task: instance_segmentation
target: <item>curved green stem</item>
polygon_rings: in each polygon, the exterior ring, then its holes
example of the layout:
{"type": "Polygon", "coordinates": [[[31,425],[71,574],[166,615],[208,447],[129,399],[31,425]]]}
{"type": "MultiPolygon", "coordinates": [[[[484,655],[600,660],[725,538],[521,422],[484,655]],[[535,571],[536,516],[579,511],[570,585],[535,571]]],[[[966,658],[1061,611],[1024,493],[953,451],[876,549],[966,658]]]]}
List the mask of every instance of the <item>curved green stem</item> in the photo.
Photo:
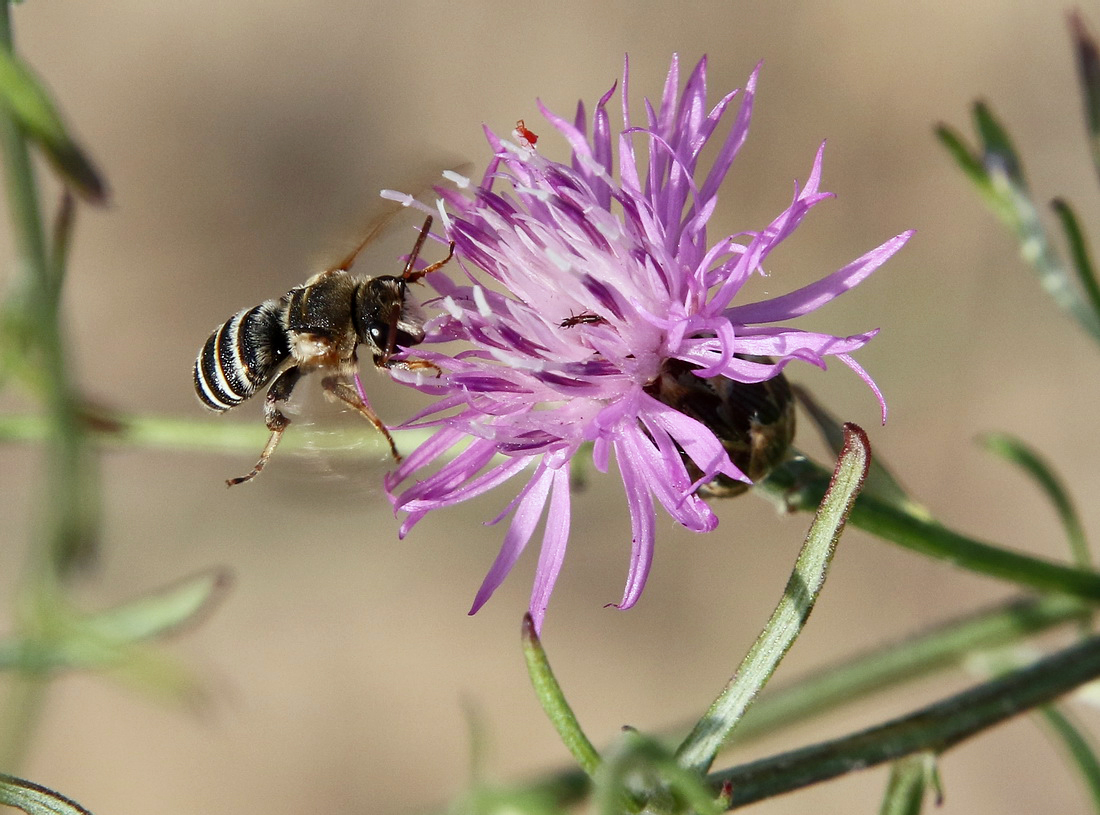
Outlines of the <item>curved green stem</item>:
{"type": "Polygon", "coordinates": [[[583,771],[590,777],[594,777],[601,767],[601,758],[581,728],[552,671],[530,614],[526,614],[523,621],[522,634],[523,651],[531,680],[541,705],[568,749],[583,771]]]}
{"type": "Polygon", "coordinates": [[[820,504],[783,595],[764,629],[725,688],[678,749],[677,758],[682,765],[701,773],[706,772],[724,743],[729,739],[752,702],[767,682],[802,630],[811,613],[824,582],[827,571],[853,502],[866,477],[870,461],[869,443],[863,430],[854,425],[844,425],[844,444],[828,489],[820,504]]]}
{"type": "Polygon", "coordinates": [[[845,737],[774,756],[712,774],[708,778],[716,788],[728,783],[732,788],[731,809],[848,773],[921,752],[939,753],[1013,716],[1051,701],[1100,675],[1100,635],[1066,649],[1029,666],[965,691],[891,722],[845,737]]]}
{"type": "MultiPolygon", "coordinates": [[[[1059,592],[1096,602],[1100,601],[1100,573],[1061,564],[1045,559],[1027,555],[966,536],[945,527],[930,519],[908,511],[903,507],[866,493],[856,500],[849,518],[851,524],[885,539],[934,558],[948,561],[963,568],[1046,592],[1059,592]]],[[[756,490],[787,510],[813,511],[827,489],[828,474],[822,467],[804,458],[776,470],[765,480],[757,484],[756,490]]]]}

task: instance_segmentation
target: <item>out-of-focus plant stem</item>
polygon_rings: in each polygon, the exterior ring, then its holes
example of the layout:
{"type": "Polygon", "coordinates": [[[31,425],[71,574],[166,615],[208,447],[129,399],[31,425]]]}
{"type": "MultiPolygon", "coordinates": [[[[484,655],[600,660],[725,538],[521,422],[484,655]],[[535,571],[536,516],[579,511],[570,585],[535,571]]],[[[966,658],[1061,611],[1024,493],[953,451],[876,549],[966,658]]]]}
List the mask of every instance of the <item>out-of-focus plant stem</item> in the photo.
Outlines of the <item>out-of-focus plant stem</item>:
{"type": "MultiPolygon", "coordinates": [[[[95,502],[84,432],[67,369],[59,318],[61,269],[53,269],[48,253],[38,192],[25,135],[6,108],[0,107],[0,153],[3,157],[7,200],[11,215],[18,272],[26,281],[28,324],[33,328],[35,361],[41,372],[42,397],[50,429],[45,497],[41,503],[47,516],[41,519],[44,545],[33,554],[32,568],[40,577],[62,575],[86,553],[95,536],[95,502]]],[[[0,47],[12,49],[9,5],[3,2],[0,17],[0,47]]]]}
{"type": "MultiPolygon", "coordinates": [[[[56,583],[94,539],[95,511],[91,497],[94,493],[83,431],[67,371],[58,315],[61,270],[51,265],[35,178],[25,134],[6,107],[0,105],[0,154],[3,158],[6,196],[11,219],[17,271],[26,297],[26,324],[32,328],[34,363],[41,370],[42,398],[50,430],[43,494],[39,502],[43,515],[37,520],[41,531],[30,553],[19,623],[26,633],[34,633],[39,610],[49,604],[56,591],[56,583]]],[[[6,706],[0,714],[0,767],[13,770],[19,764],[40,709],[44,690],[43,679],[33,674],[15,674],[6,706]]],[[[10,7],[7,2],[0,3],[0,47],[12,51],[10,7]]]]}

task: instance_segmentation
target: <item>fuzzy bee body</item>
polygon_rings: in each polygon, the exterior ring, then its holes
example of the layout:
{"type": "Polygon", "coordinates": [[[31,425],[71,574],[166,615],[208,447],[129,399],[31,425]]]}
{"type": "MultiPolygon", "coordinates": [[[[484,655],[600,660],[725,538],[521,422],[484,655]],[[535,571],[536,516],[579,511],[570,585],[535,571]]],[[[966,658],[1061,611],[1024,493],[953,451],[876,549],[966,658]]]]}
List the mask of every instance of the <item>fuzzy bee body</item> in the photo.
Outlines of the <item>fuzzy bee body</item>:
{"type": "MultiPolygon", "coordinates": [[[[721,377],[703,379],[694,374],[694,365],[673,359],[649,389],[655,397],[697,420],[714,432],[735,465],[754,482],[766,477],[786,456],[795,435],[795,402],[790,384],[782,373],[759,383],[744,383],[721,377]]],[[[715,479],[698,487],[700,496],[719,498],[736,496],[748,491],[750,484],[719,474],[715,479]]],[[[685,455],[685,462],[695,478],[700,474],[697,467],[685,455]]],[[[744,359],[770,363],[767,358],[741,355],[744,359]]]]}
{"type": "Polygon", "coordinates": [[[197,395],[206,407],[216,411],[225,411],[241,403],[269,382],[290,353],[287,335],[282,319],[284,297],[280,300],[271,299],[251,309],[243,309],[212,333],[199,355],[194,366],[194,378],[197,395]]]}
{"type": "Polygon", "coordinates": [[[280,409],[301,376],[317,369],[323,373],[321,385],[327,393],[355,408],[385,436],[395,459],[401,460],[389,431],[369,406],[357,378],[359,344],[369,346],[376,367],[431,368],[430,363],[392,360],[395,351],[420,343],[425,338],[421,320],[408,295],[408,284],[445,264],[453,253],[453,243],[446,258],[417,271],[412,270],[433,221],[427,218],[402,275],[359,279],[347,270],[373,233],[338,268],[319,273],[281,297],[238,312],[210,335],[196,359],[193,372],[195,388],[200,401],[211,410],[223,412],[237,406],[268,385],[264,418],[272,434],[254,469],[245,476],[227,481],[231,485],[250,480],[262,470],[290,422],[280,409]]]}

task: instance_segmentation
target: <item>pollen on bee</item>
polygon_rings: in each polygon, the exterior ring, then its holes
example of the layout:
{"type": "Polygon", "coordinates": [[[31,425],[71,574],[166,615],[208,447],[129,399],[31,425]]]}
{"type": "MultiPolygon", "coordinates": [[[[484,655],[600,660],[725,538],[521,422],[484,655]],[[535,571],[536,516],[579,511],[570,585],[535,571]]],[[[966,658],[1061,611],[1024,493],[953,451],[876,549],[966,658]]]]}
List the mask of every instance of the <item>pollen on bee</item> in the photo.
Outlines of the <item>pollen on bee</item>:
{"type": "Polygon", "coordinates": [[[334,350],[330,341],[326,338],[311,334],[303,333],[293,337],[291,351],[293,357],[301,362],[312,361],[320,362],[333,355],[334,350]]]}

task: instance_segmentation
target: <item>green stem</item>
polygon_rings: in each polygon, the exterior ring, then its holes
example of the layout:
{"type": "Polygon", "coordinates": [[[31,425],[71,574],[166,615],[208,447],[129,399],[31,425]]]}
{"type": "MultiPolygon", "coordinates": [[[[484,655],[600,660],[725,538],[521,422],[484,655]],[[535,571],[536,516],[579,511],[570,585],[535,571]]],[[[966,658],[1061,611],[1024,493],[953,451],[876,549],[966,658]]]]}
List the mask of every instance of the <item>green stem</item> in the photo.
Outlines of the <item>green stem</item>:
{"type": "MultiPolygon", "coordinates": [[[[6,111],[0,109],[0,146],[4,159],[7,198],[14,229],[13,234],[17,255],[25,273],[44,279],[48,274],[45,238],[41,220],[38,198],[28,147],[21,131],[12,116],[6,111]]],[[[0,46],[11,52],[13,46],[9,2],[2,2],[0,6],[0,46]]]]}
{"type": "Polygon", "coordinates": [[[530,677],[540,703],[562,740],[581,768],[590,778],[600,770],[601,759],[597,751],[583,732],[552,671],[530,614],[526,614],[523,621],[522,634],[523,651],[530,677]]]}
{"type": "MultiPolygon", "coordinates": [[[[11,219],[18,272],[25,282],[23,289],[28,293],[26,323],[33,328],[34,364],[40,371],[49,430],[45,491],[38,505],[44,510],[42,544],[31,549],[20,627],[26,636],[34,637],[39,626],[38,615],[56,594],[56,581],[90,550],[89,542],[94,539],[96,515],[94,482],[84,444],[84,435],[66,367],[59,320],[60,270],[52,267],[46,244],[38,192],[25,134],[7,109],[0,106],[0,154],[3,158],[6,196],[11,219]]],[[[14,768],[25,751],[44,699],[45,685],[42,678],[30,672],[17,677],[10,689],[0,726],[3,742],[1,758],[6,768],[14,768]]],[[[13,50],[9,2],[0,1],[0,49],[13,50]]]]}
{"type": "Polygon", "coordinates": [[[1020,670],[968,690],[888,723],[845,737],[756,761],[711,775],[709,779],[715,788],[729,783],[733,791],[731,808],[742,806],[848,773],[921,752],[939,753],[1015,715],[1051,701],[1100,675],[1100,637],[1094,637],[1020,670]]]}
{"type": "MultiPolygon", "coordinates": [[[[1048,560],[1027,555],[968,537],[869,494],[863,494],[856,501],[849,518],[852,525],[917,552],[993,577],[1014,582],[1044,592],[1060,592],[1093,601],[1100,601],[1100,573],[1064,565],[1048,560]]],[[[816,463],[803,460],[798,462],[798,468],[786,467],[777,469],[769,478],[757,484],[757,490],[788,510],[812,511],[818,505],[827,487],[828,473],[816,463]]]]}
{"type": "MultiPolygon", "coordinates": [[[[83,424],[92,441],[107,447],[116,447],[199,452],[256,453],[266,442],[270,434],[260,419],[249,421],[221,421],[220,417],[210,416],[190,419],[161,416],[128,415],[99,412],[83,414],[83,424]]],[[[368,425],[355,424],[325,430],[322,441],[325,455],[360,455],[385,454],[388,449],[382,437],[368,425]]],[[[51,426],[48,418],[32,415],[0,415],[0,442],[41,442],[49,439],[51,426]]],[[[315,449],[318,445],[318,437],[307,432],[288,432],[280,444],[279,453],[315,449]]],[[[393,435],[400,450],[412,449],[428,439],[431,430],[393,430],[393,435]]]]}
{"type": "MultiPolygon", "coordinates": [[[[84,443],[84,434],[67,370],[59,319],[60,273],[52,268],[47,251],[38,193],[25,135],[8,110],[0,108],[0,147],[5,167],[6,190],[20,272],[29,278],[29,323],[35,330],[35,347],[42,376],[43,394],[50,425],[47,489],[43,504],[47,509],[45,546],[37,552],[42,561],[31,566],[40,576],[64,574],[81,559],[89,555],[97,521],[94,480],[84,443]]],[[[0,1],[0,47],[12,50],[12,39],[9,3],[0,1]]]]}
{"type": "MultiPolygon", "coordinates": [[[[873,693],[902,685],[947,668],[958,666],[974,653],[1020,641],[1024,637],[1076,620],[1087,619],[1091,607],[1078,600],[1062,596],[1020,599],[945,625],[907,640],[826,668],[802,679],[790,687],[766,691],[746,714],[730,742],[740,745],[758,737],[772,735],[786,727],[804,722],[812,716],[822,715],[873,693]]],[[[579,771],[567,770],[542,780],[536,787],[562,807],[583,800],[589,789],[587,777],[579,771]]]]}
{"type": "Polygon", "coordinates": [[[46,699],[47,682],[43,675],[31,672],[15,671],[10,674],[5,693],[3,714],[0,718],[0,767],[13,770],[23,765],[31,745],[30,736],[41,716],[46,699]]]}
{"type": "Polygon", "coordinates": [[[764,629],[723,691],[677,750],[678,763],[701,773],[706,772],[724,743],[729,739],[750,705],[767,682],[802,630],[815,604],[849,512],[866,476],[870,460],[870,450],[865,431],[848,423],[844,428],[845,441],[828,491],[822,500],[781,599],[764,629]]]}
{"type": "Polygon", "coordinates": [[[1028,636],[1071,621],[1087,619],[1091,607],[1076,599],[1055,595],[1047,597],[1018,600],[940,627],[907,640],[823,669],[786,688],[768,692],[749,710],[733,738],[739,744],[825,713],[869,695],[959,665],[976,652],[1008,645],[1028,636]]]}

